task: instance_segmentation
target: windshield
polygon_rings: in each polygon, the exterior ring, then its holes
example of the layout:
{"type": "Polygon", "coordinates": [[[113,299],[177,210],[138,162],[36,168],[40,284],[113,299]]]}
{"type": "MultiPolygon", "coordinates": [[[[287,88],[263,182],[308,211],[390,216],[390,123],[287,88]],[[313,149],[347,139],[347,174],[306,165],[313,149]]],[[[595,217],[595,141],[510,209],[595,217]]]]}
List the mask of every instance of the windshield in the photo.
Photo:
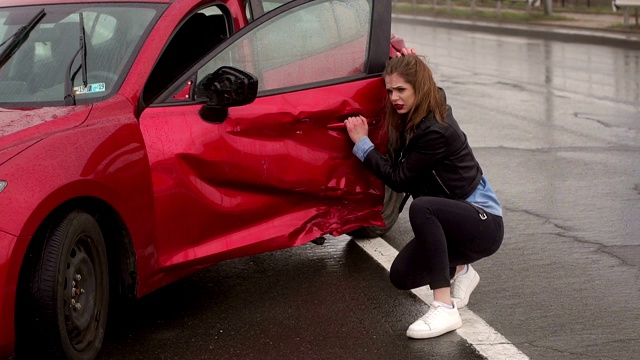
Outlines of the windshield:
{"type": "Polygon", "coordinates": [[[130,65],[130,61],[152,22],[161,9],[156,4],[139,4],[131,5],[100,3],[96,4],[81,4],[0,8],[0,53],[4,52],[21,37],[19,45],[0,65],[0,105],[65,105],[65,96],[72,95],[76,104],[86,104],[111,95],[116,91],[130,65]],[[39,19],[30,31],[24,32],[24,26],[34,19],[39,19]],[[45,16],[38,18],[38,13],[44,10],[45,16]],[[86,79],[82,74],[86,70],[86,79]]]}

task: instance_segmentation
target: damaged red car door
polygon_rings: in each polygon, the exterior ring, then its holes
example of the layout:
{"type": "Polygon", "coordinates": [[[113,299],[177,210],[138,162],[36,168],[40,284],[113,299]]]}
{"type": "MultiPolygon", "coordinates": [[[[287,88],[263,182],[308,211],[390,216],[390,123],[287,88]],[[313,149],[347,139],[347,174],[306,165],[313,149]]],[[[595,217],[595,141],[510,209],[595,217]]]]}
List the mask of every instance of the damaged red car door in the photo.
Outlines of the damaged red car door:
{"type": "Polygon", "coordinates": [[[341,124],[348,115],[359,114],[371,119],[369,137],[377,144],[387,143],[379,114],[386,95],[379,75],[389,54],[390,12],[389,3],[364,0],[349,2],[318,0],[314,1],[292,1],[264,15],[229,38],[189,70],[142,112],[140,123],[150,160],[156,209],[157,247],[161,269],[189,263],[203,263],[299,245],[326,234],[341,234],[366,226],[385,226],[380,216],[385,187],[367,171],[350,151],[353,145],[341,124]],[[222,66],[245,71],[257,79],[257,98],[248,104],[217,107],[218,111],[205,111],[212,105],[206,78],[222,66]]]}

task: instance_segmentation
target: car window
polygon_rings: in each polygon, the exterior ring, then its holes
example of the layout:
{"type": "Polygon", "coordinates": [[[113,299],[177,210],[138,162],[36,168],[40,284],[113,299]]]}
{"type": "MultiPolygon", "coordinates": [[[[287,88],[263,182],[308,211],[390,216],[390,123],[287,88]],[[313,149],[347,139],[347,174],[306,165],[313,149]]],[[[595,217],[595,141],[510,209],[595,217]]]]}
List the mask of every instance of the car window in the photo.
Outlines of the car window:
{"type": "Polygon", "coordinates": [[[184,20],[167,45],[154,68],[145,86],[143,93],[143,104],[149,104],[181,75],[231,34],[232,22],[227,16],[228,11],[223,11],[220,5],[213,5],[193,13],[184,20]]]}
{"type": "MultiPolygon", "coordinates": [[[[258,92],[274,90],[363,74],[368,52],[369,37],[371,22],[372,0],[325,0],[310,3],[294,8],[267,21],[246,34],[221,52],[198,71],[197,82],[221,66],[232,66],[256,75],[259,82],[258,92]]],[[[196,97],[201,94],[199,82],[196,97]]]]}
{"type": "MultiPolygon", "coordinates": [[[[71,68],[72,90],[77,103],[85,103],[107,96],[116,91],[116,87],[126,72],[126,67],[145,31],[158,13],[158,9],[151,6],[132,7],[109,5],[89,5],[75,4],[46,6],[46,14],[26,38],[24,42],[0,69],[0,103],[32,103],[63,104],[66,95],[65,85],[69,77],[69,65],[71,68]],[[83,85],[80,68],[79,41],[81,32],[80,21],[80,14],[82,14],[86,44],[87,87],[83,85]]],[[[33,6],[29,8],[9,8],[0,12],[0,43],[24,24],[11,19],[31,17],[18,13],[25,12],[34,12],[33,6]]]]}

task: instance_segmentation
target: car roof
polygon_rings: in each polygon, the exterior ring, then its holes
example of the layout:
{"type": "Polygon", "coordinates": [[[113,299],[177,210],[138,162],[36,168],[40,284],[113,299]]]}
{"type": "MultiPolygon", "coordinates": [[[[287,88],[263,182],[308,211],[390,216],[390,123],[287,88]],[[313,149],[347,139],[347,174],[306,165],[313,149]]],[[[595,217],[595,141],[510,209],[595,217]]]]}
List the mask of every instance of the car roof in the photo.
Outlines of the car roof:
{"type": "Polygon", "coordinates": [[[59,4],[80,3],[145,3],[165,3],[165,4],[174,2],[174,0],[105,0],[39,0],[2,0],[1,5],[2,7],[15,6],[45,5],[59,4]]]}

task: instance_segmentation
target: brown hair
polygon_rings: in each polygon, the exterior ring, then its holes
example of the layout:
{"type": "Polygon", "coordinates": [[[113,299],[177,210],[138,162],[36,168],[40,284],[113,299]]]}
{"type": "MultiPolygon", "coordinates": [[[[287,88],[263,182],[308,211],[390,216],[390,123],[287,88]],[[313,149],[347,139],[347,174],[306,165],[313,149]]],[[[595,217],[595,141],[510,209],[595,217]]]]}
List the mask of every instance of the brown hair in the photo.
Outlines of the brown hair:
{"type": "Polygon", "coordinates": [[[396,74],[402,78],[414,88],[415,96],[415,102],[413,107],[408,114],[402,115],[397,112],[390,101],[386,101],[384,113],[388,125],[390,148],[396,150],[404,146],[411,137],[420,121],[432,111],[437,121],[441,123],[445,122],[447,112],[447,108],[445,100],[441,95],[438,87],[433,77],[432,72],[421,56],[415,55],[406,55],[401,57],[393,58],[387,61],[385,69],[382,75],[384,77],[389,75],[396,74]],[[399,144],[403,138],[403,145],[399,144]]]}

